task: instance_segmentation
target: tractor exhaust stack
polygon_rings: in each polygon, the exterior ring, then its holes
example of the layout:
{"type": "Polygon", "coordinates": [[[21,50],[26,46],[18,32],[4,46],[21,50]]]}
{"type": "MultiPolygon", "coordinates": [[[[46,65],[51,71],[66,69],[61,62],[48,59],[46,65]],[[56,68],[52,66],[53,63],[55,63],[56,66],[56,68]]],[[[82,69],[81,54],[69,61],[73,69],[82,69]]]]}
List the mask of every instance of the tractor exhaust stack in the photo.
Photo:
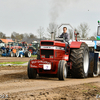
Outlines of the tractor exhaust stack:
{"type": "Polygon", "coordinates": [[[54,32],[51,32],[51,40],[54,40],[54,32]]]}

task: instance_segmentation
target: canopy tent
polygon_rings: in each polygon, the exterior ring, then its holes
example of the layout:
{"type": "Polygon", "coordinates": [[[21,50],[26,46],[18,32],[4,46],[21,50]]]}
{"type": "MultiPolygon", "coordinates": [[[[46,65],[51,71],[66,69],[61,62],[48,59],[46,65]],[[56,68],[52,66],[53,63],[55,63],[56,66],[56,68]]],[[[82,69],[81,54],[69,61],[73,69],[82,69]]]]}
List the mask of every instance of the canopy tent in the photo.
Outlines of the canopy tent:
{"type": "Polygon", "coordinates": [[[2,42],[6,43],[6,44],[10,42],[15,42],[11,39],[0,39],[2,42]]]}

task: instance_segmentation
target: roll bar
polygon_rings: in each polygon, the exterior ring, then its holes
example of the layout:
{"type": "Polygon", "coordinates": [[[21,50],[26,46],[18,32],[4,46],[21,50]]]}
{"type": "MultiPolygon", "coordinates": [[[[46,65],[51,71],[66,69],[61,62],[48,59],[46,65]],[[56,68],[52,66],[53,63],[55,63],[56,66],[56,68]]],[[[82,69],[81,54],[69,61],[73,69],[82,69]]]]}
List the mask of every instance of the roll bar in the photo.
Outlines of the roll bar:
{"type": "Polygon", "coordinates": [[[70,25],[72,24],[66,23],[61,24],[59,27],[58,25],[58,30],[61,26],[66,25],[67,25],[71,27],[73,31],[72,37],[72,41],[74,41],[74,28],[70,25]]]}

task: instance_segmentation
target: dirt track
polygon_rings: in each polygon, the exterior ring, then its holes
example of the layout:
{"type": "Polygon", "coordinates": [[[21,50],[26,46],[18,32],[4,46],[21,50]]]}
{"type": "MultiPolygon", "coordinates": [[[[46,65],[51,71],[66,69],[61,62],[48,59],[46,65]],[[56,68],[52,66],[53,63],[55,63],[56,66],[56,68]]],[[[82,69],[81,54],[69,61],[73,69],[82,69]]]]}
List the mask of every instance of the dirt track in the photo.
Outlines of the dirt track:
{"type": "Polygon", "coordinates": [[[67,81],[58,81],[58,79],[56,78],[47,78],[41,77],[34,80],[30,80],[28,79],[26,69],[27,71],[27,67],[12,67],[8,66],[10,67],[0,67],[0,95],[7,95],[10,97],[7,99],[11,100],[18,99],[24,100],[22,99],[31,100],[37,99],[40,100],[56,100],[61,99],[65,100],[74,99],[91,99],[92,100],[96,99],[96,95],[100,93],[100,77],[93,78],[81,79],[75,79],[69,78],[65,80],[67,81]],[[83,85],[80,85],[81,84],[83,85]]]}
{"type": "Polygon", "coordinates": [[[27,62],[31,59],[32,59],[34,58],[22,57],[24,58],[17,57],[19,58],[15,57],[0,57],[0,62],[11,62],[22,61],[20,62],[26,61],[24,62],[28,61],[27,62]]]}

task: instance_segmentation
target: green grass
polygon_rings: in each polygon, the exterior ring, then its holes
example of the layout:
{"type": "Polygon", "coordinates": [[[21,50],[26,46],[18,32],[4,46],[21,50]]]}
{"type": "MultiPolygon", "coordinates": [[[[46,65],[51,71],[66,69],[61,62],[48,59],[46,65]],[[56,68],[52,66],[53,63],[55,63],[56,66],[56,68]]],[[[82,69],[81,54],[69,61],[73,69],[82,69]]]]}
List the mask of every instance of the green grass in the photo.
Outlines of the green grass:
{"type": "Polygon", "coordinates": [[[96,86],[93,86],[93,88],[96,88],[96,86]]]}
{"type": "Polygon", "coordinates": [[[30,56],[36,58],[38,56],[36,55],[32,55],[30,56]]]}
{"type": "Polygon", "coordinates": [[[99,94],[98,92],[96,93],[100,95],[100,93],[99,94]]]}
{"type": "Polygon", "coordinates": [[[82,90],[82,92],[88,92],[88,90],[82,90]]]}
{"type": "Polygon", "coordinates": [[[28,62],[2,62],[1,64],[0,62],[1,66],[3,64],[23,64],[28,62]]]}

